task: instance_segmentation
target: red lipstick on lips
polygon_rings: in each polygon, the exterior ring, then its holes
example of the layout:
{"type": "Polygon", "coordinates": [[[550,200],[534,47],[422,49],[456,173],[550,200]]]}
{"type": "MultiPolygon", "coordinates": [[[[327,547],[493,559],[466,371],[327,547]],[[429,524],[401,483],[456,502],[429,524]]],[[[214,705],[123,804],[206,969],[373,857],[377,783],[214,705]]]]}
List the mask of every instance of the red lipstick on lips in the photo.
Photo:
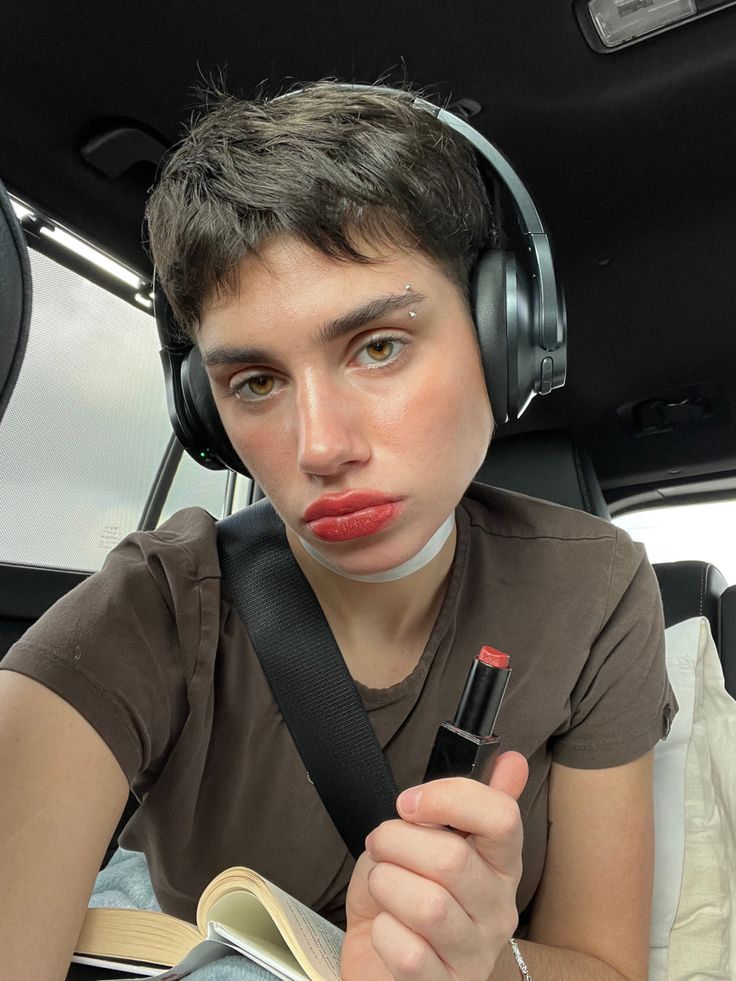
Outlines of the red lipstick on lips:
{"type": "Polygon", "coordinates": [[[325,541],[344,541],[371,535],[380,531],[399,515],[403,507],[401,502],[383,493],[367,491],[348,491],[340,494],[325,495],[308,506],[304,513],[303,518],[312,533],[317,537],[325,541]]]}

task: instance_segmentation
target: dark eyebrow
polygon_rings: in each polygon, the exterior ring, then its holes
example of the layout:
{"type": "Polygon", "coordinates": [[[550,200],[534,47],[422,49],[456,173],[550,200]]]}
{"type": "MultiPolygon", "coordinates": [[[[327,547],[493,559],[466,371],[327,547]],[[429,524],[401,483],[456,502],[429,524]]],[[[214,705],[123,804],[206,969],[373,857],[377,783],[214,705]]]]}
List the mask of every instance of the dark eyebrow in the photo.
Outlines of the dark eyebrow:
{"type": "Polygon", "coordinates": [[[392,294],[377,298],[346,314],[332,320],[321,326],[314,336],[314,340],[326,344],[344,335],[367,325],[384,315],[422,302],[426,296],[413,291],[400,294],[392,294]]]}
{"type": "MultiPolygon", "coordinates": [[[[327,344],[347,334],[366,326],[385,315],[409,306],[416,306],[426,299],[425,295],[412,291],[400,294],[392,294],[374,299],[349,312],[322,325],[313,336],[314,343],[327,344]]],[[[204,367],[229,365],[240,363],[272,363],[275,359],[273,353],[263,348],[247,347],[229,347],[222,345],[216,345],[200,353],[204,367]]]]}

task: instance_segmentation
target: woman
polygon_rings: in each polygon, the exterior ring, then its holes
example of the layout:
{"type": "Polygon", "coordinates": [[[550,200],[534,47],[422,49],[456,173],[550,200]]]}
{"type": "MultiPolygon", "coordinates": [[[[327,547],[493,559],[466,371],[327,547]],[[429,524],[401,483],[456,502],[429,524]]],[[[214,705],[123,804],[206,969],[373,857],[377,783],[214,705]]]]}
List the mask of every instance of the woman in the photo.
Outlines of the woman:
{"type": "Polygon", "coordinates": [[[146,852],[158,901],[166,912],[191,919],[200,890],[223,867],[248,864],[337,923],[346,924],[343,978],[481,981],[511,978],[646,978],[652,874],[652,750],[676,708],[664,668],[662,619],[656,582],[639,546],[605,521],[472,483],[491,441],[493,418],[468,298],[473,262],[498,234],[472,150],[407,96],[319,83],[281,100],[246,103],[227,97],[193,127],[164,169],[146,213],[157,274],[179,324],[198,346],[229,441],[283,518],[290,547],[321,604],[401,789],[397,818],[374,830],[357,865],[327,817],[277,711],[244,627],[221,585],[213,519],[200,509],[186,509],[153,533],[132,534],[111,553],[104,568],[50,611],[6,657],[0,677],[7,829],[1,839],[2,879],[13,886],[3,945],[27,973],[28,913],[35,890],[66,884],[65,901],[36,919],[47,940],[34,977],[57,977],[72,948],[97,866],[131,786],[143,803],[121,838],[122,845],[146,852]],[[504,745],[489,787],[455,777],[418,787],[438,723],[452,715],[471,659],[485,642],[510,653],[514,672],[497,726],[504,745]]]}

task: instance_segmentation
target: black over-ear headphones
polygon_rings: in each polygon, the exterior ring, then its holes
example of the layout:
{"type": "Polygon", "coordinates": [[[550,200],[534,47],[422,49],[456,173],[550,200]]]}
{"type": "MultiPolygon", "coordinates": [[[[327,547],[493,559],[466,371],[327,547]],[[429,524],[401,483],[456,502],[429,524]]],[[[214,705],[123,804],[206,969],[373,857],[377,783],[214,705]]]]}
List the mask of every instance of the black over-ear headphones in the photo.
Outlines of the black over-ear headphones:
{"type": "MultiPolygon", "coordinates": [[[[479,154],[482,173],[484,161],[510,199],[518,227],[518,243],[513,250],[488,249],[480,255],[471,278],[471,302],[494,419],[497,424],[519,418],[535,394],[546,394],[564,384],[566,372],[566,318],[563,294],[555,274],[548,237],[529,192],[505,156],[463,119],[417,96],[413,105],[430,112],[469,142],[479,154]]],[[[160,338],[169,413],[176,436],[191,457],[208,469],[228,469],[250,476],[232,446],[221,423],[197,347],[177,340],[181,335],[165,297],[154,276],[154,309],[160,338]]],[[[341,82],[342,87],[354,89],[380,89],[406,97],[400,90],[341,82]]]]}

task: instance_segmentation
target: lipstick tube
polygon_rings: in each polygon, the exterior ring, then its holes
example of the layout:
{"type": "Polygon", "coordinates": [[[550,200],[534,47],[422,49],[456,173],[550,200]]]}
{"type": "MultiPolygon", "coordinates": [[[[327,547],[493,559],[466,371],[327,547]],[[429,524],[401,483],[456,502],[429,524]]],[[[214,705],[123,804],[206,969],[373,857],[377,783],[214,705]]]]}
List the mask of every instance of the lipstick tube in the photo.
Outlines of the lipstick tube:
{"type": "Polygon", "coordinates": [[[443,723],[438,730],[423,782],[446,777],[461,776],[487,783],[500,745],[500,737],[493,732],[511,672],[508,655],[484,645],[473,661],[454,718],[443,723]]]}

